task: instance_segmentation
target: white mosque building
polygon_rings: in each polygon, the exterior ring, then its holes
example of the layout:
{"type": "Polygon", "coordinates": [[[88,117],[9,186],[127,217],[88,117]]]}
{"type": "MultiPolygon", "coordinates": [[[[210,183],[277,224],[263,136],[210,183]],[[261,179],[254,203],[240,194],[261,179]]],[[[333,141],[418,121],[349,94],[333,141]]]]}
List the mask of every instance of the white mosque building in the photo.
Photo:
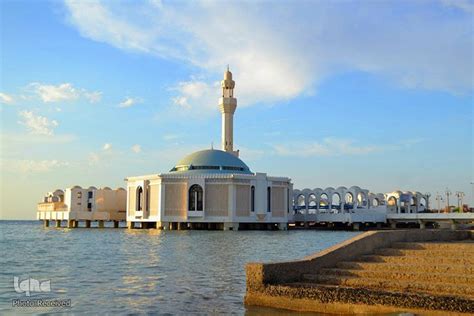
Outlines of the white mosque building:
{"type": "Polygon", "coordinates": [[[412,191],[394,191],[390,193],[372,193],[358,186],[294,190],[291,178],[270,176],[265,173],[253,172],[239,157],[239,150],[234,150],[233,131],[233,118],[237,105],[237,100],[234,96],[235,83],[228,68],[221,83],[222,95],[219,101],[219,107],[222,114],[222,139],[221,150],[207,149],[192,153],[180,160],[166,173],[126,177],[127,189],[111,190],[107,188],[99,189],[92,187],[85,189],[76,186],[65,191],[59,190],[49,193],[38,206],[37,218],[45,221],[45,226],[49,225],[49,220],[54,220],[59,228],[62,220],[67,220],[68,227],[78,227],[78,221],[85,221],[86,228],[90,226],[91,221],[98,221],[101,228],[104,221],[114,221],[114,226],[118,227],[118,221],[126,220],[128,228],[189,229],[219,229],[228,230],[251,229],[277,229],[286,230],[289,225],[308,226],[315,223],[322,224],[351,226],[357,229],[362,225],[386,224],[394,220],[404,222],[413,221],[422,223],[418,215],[429,209],[429,194],[412,191]]]}
{"type": "Polygon", "coordinates": [[[194,152],[180,160],[168,173],[129,177],[127,179],[127,223],[130,228],[137,226],[148,228],[177,229],[213,229],[236,230],[244,228],[273,228],[286,229],[292,201],[292,184],[290,178],[270,176],[264,173],[254,173],[239,157],[239,151],[233,148],[233,117],[238,104],[233,92],[236,85],[228,68],[222,81],[222,96],[219,100],[219,105],[222,116],[222,150],[211,149],[194,152]]]}

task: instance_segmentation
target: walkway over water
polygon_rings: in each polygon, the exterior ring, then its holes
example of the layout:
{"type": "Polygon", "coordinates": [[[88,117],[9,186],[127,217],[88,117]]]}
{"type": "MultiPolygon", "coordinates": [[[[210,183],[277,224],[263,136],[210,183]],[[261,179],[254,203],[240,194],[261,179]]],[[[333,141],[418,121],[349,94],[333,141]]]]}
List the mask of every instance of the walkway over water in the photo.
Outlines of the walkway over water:
{"type": "Polygon", "coordinates": [[[397,222],[412,223],[418,223],[420,226],[420,228],[425,228],[426,223],[450,223],[452,229],[456,229],[458,224],[465,224],[474,223],[474,213],[407,213],[395,214],[389,213],[385,216],[387,217],[387,222],[391,223],[392,226],[395,227],[397,222]]]}
{"type": "Polygon", "coordinates": [[[474,213],[428,213],[429,207],[429,195],[414,191],[384,193],[372,193],[357,186],[352,186],[348,188],[341,186],[336,189],[329,187],[325,189],[306,189],[293,191],[292,208],[293,212],[289,216],[289,222],[297,224],[304,223],[328,223],[332,224],[339,223],[353,225],[357,230],[360,224],[370,223],[377,224],[390,224],[395,228],[397,223],[412,223],[419,224],[422,229],[428,223],[449,223],[454,230],[458,224],[474,223],[474,213]]]}

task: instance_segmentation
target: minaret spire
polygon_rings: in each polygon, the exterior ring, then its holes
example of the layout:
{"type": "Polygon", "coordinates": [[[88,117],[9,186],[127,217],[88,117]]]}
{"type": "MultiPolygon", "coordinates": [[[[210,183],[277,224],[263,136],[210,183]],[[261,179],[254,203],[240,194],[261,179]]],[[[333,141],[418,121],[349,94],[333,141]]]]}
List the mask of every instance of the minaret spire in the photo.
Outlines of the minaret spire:
{"type": "Polygon", "coordinates": [[[233,90],[235,86],[235,82],[232,78],[232,74],[229,69],[229,65],[227,65],[227,69],[224,74],[224,78],[221,82],[222,92],[222,96],[219,100],[219,107],[222,114],[222,150],[233,154],[237,156],[239,155],[239,151],[233,151],[233,116],[235,112],[237,105],[237,99],[233,97],[233,90]]]}

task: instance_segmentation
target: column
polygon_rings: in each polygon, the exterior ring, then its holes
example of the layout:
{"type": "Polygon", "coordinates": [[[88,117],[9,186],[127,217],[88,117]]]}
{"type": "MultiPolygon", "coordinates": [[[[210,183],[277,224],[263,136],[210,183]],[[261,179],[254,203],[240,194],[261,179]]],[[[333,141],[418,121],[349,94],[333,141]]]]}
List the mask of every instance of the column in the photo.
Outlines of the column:
{"type": "Polygon", "coordinates": [[[91,226],[91,220],[86,220],[85,222],[85,226],[86,228],[90,228],[91,226]]]}
{"type": "Polygon", "coordinates": [[[98,227],[100,228],[104,228],[104,221],[103,220],[99,220],[98,223],[98,227]]]}
{"type": "Polygon", "coordinates": [[[420,226],[420,229],[425,229],[426,227],[425,222],[424,222],[421,220],[418,221],[418,222],[420,226]]]}
{"type": "Polygon", "coordinates": [[[353,230],[358,231],[360,230],[360,223],[353,223],[353,230]]]}
{"type": "Polygon", "coordinates": [[[279,230],[288,230],[288,224],[286,223],[279,223],[278,226],[279,230]]]}
{"type": "Polygon", "coordinates": [[[223,230],[230,230],[237,231],[239,226],[239,224],[238,223],[228,222],[226,223],[224,223],[224,225],[223,230]]]}
{"type": "Polygon", "coordinates": [[[156,229],[160,229],[162,230],[164,229],[163,224],[163,222],[159,221],[157,221],[156,224],[156,229]]]}
{"type": "Polygon", "coordinates": [[[451,230],[457,230],[458,228],[458,226],[455,220],[452,220],[451,223],[451,230]]]}

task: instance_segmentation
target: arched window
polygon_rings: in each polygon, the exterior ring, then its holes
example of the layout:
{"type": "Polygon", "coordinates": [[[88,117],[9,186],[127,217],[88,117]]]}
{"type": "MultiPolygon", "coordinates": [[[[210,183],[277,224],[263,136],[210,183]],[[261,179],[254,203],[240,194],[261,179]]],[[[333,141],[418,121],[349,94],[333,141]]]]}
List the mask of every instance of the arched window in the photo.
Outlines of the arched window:
{"type": "Polygon", "coordinates": [[[271,212],[271,187],[267,187],[267,212],[271,212]]]}
{"type": "Polygon", "coordinates": [[[143,189],[140,185],[137,189],[136,196],[137,201],[136,202],[136,210],[138,211],[142,211],[143,209],[143,189]]]}
{"type": "Polygon", "coordinates": [[[189,191],[188,204],[189,205],[188,210],[191,211],[202,211],[203,209],[203,191],[202,187],[196,184],[195,184],[190,187],[189,191]]]}
{"type": "Polygon", "coordinates": [[[255,187],[253,186],[251,186],[251,212],[255,212],[255,187]]]}

